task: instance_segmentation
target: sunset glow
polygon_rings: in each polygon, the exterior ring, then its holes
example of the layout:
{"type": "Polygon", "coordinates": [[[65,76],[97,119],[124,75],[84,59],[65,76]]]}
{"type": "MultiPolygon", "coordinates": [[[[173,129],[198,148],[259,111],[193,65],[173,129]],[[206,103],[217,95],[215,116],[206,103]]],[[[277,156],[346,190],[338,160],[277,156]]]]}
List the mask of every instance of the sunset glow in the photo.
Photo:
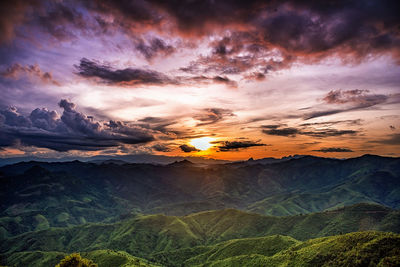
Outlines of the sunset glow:
{"type": "Polygon", "coordinates": [[[198,138],[191,140],[190,144],[196,148],[196,149],[203,150],[201,151],[207,150],[213,146],[210,142],[214,141],[214,138],[206,137],[201,137],[203,138],[198,138]]]}
{"type": "Polygon", "coordinates": [[[15,7],[10,3],[2,21],[0,47],[0,157],[26,156],[59,158],[72,156],[125,155],[205,156],[210,158],[236,160],[249,158],[278,157],[299,154],[344,158],[368,154],[400,156],[400,34],[398,30],[398,15],[389,4],[380,6],[378,0],[366,5],[362,1],[344,5],[334,3],[328,11],[316,3],[302,4],[295,1],[250,2],[230,1],[184,1],[178,4],[173,1],[94,2],[40,1],[36,4],[16,1],[15,7]]]}

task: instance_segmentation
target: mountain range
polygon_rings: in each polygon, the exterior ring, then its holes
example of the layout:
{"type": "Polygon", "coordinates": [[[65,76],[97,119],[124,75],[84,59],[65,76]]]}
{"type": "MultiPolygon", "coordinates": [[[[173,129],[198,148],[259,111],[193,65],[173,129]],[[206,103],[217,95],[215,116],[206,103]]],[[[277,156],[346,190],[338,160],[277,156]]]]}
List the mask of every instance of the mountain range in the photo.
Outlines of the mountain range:
{"type": "Polygon", "coordinates": [[[397,262],[399,236],[387,232],[400,233],[400,158],[365,155],[357,158],[341,159],[300,156],[278,159],[253,160],[215,164],[194,163],[186,159],[166,164],[130,163],[115,159],[98,160],[90,162],[73,161],[65,162],[21,162],[0,167],[0,241],[1,264],[21,266],[52,266],[67,254],[77,251],[103,266],[258,266],[284,266],[291,266],[296,262],[302,262],[306,266],[340,266],[340,262],[353,266],[352,257],[359,254],[361,264],[366,259],[373,260],[375,265],[397,262]],[[377,244],[388,247],[378,255],[370,255],[370,250],[377,244]],[[329,247],[332,242],[339,247],[329,247]]]}

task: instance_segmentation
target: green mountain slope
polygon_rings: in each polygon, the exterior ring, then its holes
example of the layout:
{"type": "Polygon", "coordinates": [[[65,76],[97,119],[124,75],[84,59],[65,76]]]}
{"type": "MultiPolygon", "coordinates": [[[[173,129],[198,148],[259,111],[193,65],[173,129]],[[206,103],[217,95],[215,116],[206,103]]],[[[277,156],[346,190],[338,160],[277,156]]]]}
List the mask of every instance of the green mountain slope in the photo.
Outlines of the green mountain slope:
{"type": "MultiPolygon", "coordinates": [[[[81,253],[83,257],[93,260],[101,267],[136,266],[212,266],[216,267],[229,266],[358,266],[398,266],[400,262],[400,234],[366,231],[319,238],[301,242],[290,237],[278,235],[255,238],[234,239],[213,245],[179,249],[174,251],[154,254],[152,260],[159,263],[152,263],[147,260],[135,257],[123,251],[99,250],[81,253]]],[[[65,256],[65,253],[53,252],[32,251],[15,253],[8,257],[3,263],[16,266],[52,266],[65,256]]]]}
{"type": "Polygon", "coordinates": [[[257,238],[253,238],[235,239],[220,243],[210,247],[208,251],[197,256],[191,258],[185,261],[185,265],[193,265],[204,264],[202,263],[217,261],[231,257],[234,255],[236,256],[245,255],[257,254],[267,256],[271,256],[296,244],[299,244],[300,242],[290,237],[274,235],[275,236],[270,236],[257,238]]]}
{"type": "Polygon", "coordinates": [[[343,235],[314,239],[295,245],[272,256],[267,256],[257,253],[245,255],[240,255],[227,258],[220,260],[209,260],[195,266],[211,266],[215,267],[242,266],[337,266],[396,266],[400,265],[400,236],[391,233],[369,232],[359,232],[343,235]]]}
{"type": "Polygon", "coordinates": [[[203,212],[180,217],[160,215],[138,215],[119,222],[108,224],[86,224],[78,226],[62,228],[52,228],[45,230],[30,232],[1,240],[0,249],[1,254],[6,258],[15,253],[30,251],[60,251],[67,252],[109,249],[128,252],[132,255],[149,259],[154,254],[161,252],[167,252],[199,246],[207,246],[232,239],[261,237],[279,234],[289,236],[299,240],[306,240],[312,238],[365,230],[378,230],[395,232],[400,233],[400,212],[376,205],[361,204],[337,210],[303,215],[283,217],[276,217],[244,212],[232,209],[203,212]]]}
{"type": "MultiPolygon", "coordinates": [[[[92,260],[96,263],[101,267],[114,267],[118,266],[125,267],[154,267],[159,265],[150,263],[149,261],[133,256],[123,251],[99,250],[93,251],[80,253],[82,257],[92,260]]],[[[18,266],[42,267],[46,266],[53,267],[62,259],[69,254],[61,252],[51,252],[35,251],[33,252],[21,252],[12,254],[11,256],[7,258],[7,264],[13,266],[18,266]]]]}
{"type": "Polygon", "coordinates": [[[282,216],[322,211],[363,202],[383,205],[393,208],[400,208],[400,159],[367,155],[362,157],[345,160],[330,159],[308,156],[270,164],[264,164],[249,162],[205,166],[199,166],[186,161],[163,166],[148,164],[103,164],[85,163],[77,161],[57,163],[35,162],[18,163],[0,168],[0,236],[13,236],[29,231],[83,224],[87,222],[111,222],[119,220],[133,213],[176,215],[184,215],[196,212],[215,209],[234,208],[269,215],[282,216]]]}

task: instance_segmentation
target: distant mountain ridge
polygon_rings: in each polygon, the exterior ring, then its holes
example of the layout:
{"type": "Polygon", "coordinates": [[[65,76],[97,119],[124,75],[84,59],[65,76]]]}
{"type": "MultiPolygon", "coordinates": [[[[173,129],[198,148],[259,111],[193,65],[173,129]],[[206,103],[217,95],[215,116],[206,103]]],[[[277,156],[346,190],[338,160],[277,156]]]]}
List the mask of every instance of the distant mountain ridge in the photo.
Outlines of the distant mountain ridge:
{"type": "Polygon", "coordinates": [[[172,163],[176,161],[189,160],[194,163],[205,164],[218,164],[229,163],[230,161],[225,160],[221,160],[211,159],[200,157],[194,157],[166,156],[162,155],[142,154],[135,155],[111,155],[109,156],[105,155],[101,155],[90,157],[70,157],[50,158],[46,158],[31,156],[16,157],[0,158],[0,167],[2,166],[24,162],[36,161],[37,162],[69,162],[77,160],[83,162],[95,163],[100,164],[104,162],[107,163],[113,162],[115,163],[119,162],[120,163],[126,162],[127,163],[132,163],[159,164],[163,164],[163,165],[172,163]]]}
{"type": "Polygon", "coordinates": [[[6,166],[0,168],[0,179],[2,185],[0,193],[0,235],[11,235],[55,226],[62,227],[91,222],[110,222],[121,216],[132,213],[182,215],[208,210],[232,208],[255,212],[262,214],[282,216],[322,211],[359,203],[379,204],[396,209],[400,207],[400,159],[366,155],[361,157],[343,160],[304,156],[270,164],[227,164],[208,165],[194,164],[188,161],[179,161],[168,165],[138,164],[125,164],[113,161],[102,164],[75,161],[59,163],[33,162],[23,162],[6,166]]]}

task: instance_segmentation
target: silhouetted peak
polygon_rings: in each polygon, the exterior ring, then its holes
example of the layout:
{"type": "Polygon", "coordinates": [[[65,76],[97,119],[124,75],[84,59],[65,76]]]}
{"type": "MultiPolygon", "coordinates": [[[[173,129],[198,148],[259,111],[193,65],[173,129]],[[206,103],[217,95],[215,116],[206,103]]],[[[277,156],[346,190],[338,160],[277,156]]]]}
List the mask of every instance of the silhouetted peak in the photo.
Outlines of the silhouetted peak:
{"type": "Polygon", "coordinates": [[[363,155],[359,158],[368,159],[383,158],[385,158],[377,155],[369,154],[365,154],[363,155]]]}
{"type": "Polygon", "coordinates": [[[183,160],[179,161],[172,162],[174,163],[169,164],[169,166],[192,166],[195,164],[190,161],[186,159],[183,160]]]}

